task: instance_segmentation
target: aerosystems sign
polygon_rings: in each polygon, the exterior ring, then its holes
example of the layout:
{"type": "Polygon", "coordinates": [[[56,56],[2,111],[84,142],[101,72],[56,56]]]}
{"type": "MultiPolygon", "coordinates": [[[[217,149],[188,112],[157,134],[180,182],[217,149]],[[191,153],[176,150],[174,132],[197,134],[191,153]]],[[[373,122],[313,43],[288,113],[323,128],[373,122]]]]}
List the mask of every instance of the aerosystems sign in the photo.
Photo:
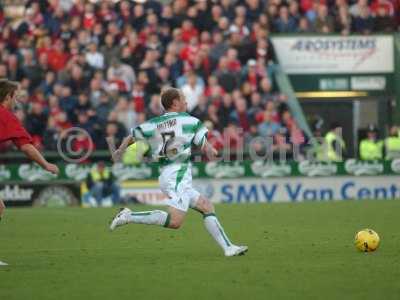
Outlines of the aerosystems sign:
{"type": "Polygon", "coordinates": [[[280,65],[287,74],[359,74],[390,73],[394,73],[394,49],[393,36],[388,35],[370,36],[360,36],[356,35],[347,37],[339,36],[304,36],[282,37],[273,37],[272,41],[279,60],[280,65]]]}
{"type": "Polygon", "coordinates": [[[322,177],[318,178],[296,177],[275,178],[261,179],[245,179],[195,180],[195,186],[201,193],[210,198],[213,202],[232,203],[259,203],[282,202],[326,201],[337,200],[385,199],[396,199],[400,198],[400,176],[365,176],[361,177],[351,176],[340,176],[336,177],[322,177]]]}

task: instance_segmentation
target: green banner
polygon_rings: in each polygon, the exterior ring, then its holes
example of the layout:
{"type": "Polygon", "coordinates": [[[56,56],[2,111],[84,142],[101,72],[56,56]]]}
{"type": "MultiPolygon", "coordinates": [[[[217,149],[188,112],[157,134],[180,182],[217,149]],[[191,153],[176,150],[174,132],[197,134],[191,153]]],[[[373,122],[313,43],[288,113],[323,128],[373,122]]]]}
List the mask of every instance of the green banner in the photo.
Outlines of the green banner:
{"type": "MultiPolygon", "coordinates": [[[[192,173],[194,178],[231,178],[254,177],[259,178],[282,177],[301,176],[308,177],[341,176],[396,175],[400,175],[400,159],[389,161],[361,161],[354,159],[350,159],[343,162],[335,163],[305,161],[299,162],[273,162],[269,161],[217,162],[207,162],[193,163],[192,173]]],[[[45,171],[35,164],[24,164],[18,165],[13,164],[9,165],[0,165],[0,182],[21,181],[27,182],[78,181],[84,181],[91,169],[95,167],[95,164],[68,164],[60,166],[60,174],[57,176],[45,171]]],[[[113,173],[120,181],[133,180],[154,179],[158,177],[160,172],[158,163],[150,163],[137,166],[131,166],[120,164],[109,165],[113,173]]]]}

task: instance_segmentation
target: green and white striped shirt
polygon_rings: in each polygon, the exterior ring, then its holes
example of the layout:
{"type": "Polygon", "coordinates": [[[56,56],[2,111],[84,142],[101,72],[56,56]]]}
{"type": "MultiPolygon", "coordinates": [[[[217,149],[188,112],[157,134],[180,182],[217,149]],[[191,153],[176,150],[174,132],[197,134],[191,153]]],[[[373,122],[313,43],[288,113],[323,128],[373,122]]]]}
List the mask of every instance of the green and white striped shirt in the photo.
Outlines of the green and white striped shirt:
{"type": "Polygon", "coordinates": [[[161,116],[153,118],[140,125],[131,131],[136,140],[144,140],[149,144],[151,153],[153,159],[168,164],[178,162],[184,162],[188,161],[191,155],[191,149],[192,145],[202,147],[206,139],[208,130],[205,127],[198,119],[186,113],[169,112],[161,116]]]}

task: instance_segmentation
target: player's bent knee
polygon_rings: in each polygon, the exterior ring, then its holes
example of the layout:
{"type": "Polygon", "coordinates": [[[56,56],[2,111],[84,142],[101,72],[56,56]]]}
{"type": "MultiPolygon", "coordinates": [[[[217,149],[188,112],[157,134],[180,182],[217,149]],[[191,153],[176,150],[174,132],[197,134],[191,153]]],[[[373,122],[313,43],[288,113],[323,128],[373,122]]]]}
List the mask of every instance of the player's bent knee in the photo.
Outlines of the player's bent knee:
{"type": "Polygon", "coordinates": [[[213,204],[210,200],[207,200],[207,213],[213,213],[215,212],[215,208],[213,204]]]}
{"type": "Polygon", "coordinates": [[[197,208],[202,212],[206,214],[210,213],[214,213],[215,211],[214,206],[211,201],[203,197],[201,197],[198,202],[197,204],[197,208]]]}
{"type": "Polygon", "coordinates": [[[171,220],[171,221],[168,227],[172,229],[179,229],[181,227],[182,223],[182,221],[178,220],[171,220]]]}
{"type": "Polygon", "coordinates": [[[204,206],[203,212],[206,214],[213,213],[215,212],[214,207],[211,203],[208,205],[204,206]]]}
{"type": "Polygon", "coordinates": [[[181,211],[174,210],[170,210],[170,220],[168,226],[168,228],[175,229],[179,229],[183,223],[185,214],[180,212],[181,211]]]}

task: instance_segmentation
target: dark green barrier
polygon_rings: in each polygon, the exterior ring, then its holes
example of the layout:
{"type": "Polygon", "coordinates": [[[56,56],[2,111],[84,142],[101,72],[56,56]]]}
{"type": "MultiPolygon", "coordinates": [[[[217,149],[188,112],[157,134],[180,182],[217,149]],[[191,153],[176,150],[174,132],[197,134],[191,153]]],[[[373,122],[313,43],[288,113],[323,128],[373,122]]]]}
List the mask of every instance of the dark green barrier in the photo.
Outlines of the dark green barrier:
{"type": "MultiPolygon", "coordinates": [[[[344,162],[336,163],[311,162],[310,161],[281,163],[262,161],[249,161],[239,162],[239,161],[227,163],[223,162],[193,163],[193,176],[196,178],[229,178],[256,177],[260,178],[277,177],[305,176],[310,177],[354,175],[356,176],[375,175],[400,175],[400,159],[392,161],[373,161],[369,162],[350,159],[344,162]]],[[[8,165],[0,165],[0,182],[19,181],[31,182],[54,181],[81,181],[85,179],[87,175],[94,166],[93,164],[68,164],[60,166],[60,173],[57,177],[45,171],[36,165],[32,164],[23,164],[19,165],[12,164],[8,165]]],[[[112,170],[115,176],[121,181],[137,179],[153,179],[159,177],[159,165],[155,163],[151,163],[138,166],[130,166],[119,164],[112,165],[112,170]]]]}

